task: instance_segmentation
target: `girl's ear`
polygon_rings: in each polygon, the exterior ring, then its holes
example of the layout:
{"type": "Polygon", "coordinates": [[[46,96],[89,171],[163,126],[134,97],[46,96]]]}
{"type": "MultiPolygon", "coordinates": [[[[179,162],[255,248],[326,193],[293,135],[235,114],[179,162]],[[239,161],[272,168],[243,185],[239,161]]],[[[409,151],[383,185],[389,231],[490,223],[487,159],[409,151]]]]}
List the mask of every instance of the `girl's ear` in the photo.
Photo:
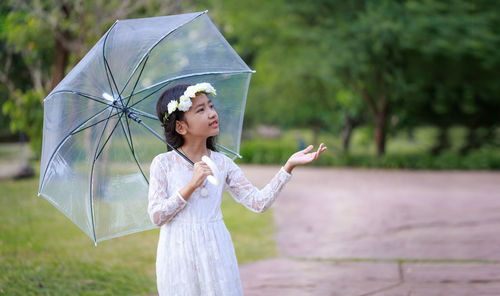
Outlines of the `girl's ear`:
{"type": "Polygon", "coordinates": [[[176,132],[181,135],[185,135],[187,133],[187,129],[186,124],[184,121],[176,120],[176,132]]]}

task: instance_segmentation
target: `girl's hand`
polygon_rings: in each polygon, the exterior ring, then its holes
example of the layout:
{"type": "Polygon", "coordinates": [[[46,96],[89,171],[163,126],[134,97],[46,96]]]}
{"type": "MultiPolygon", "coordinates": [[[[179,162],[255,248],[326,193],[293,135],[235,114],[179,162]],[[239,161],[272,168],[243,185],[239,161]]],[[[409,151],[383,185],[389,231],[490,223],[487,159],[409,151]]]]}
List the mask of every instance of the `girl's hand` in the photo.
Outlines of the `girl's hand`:
{"type": "Polygon", "coordinates": [[[293,154],[288,160],[285,166],[285,170],[290,173],[293,168],[298,165],[301,165],[309,163],[314,161],[318,159],[319,155],[327,149],[327,148],[322,142],[316,152],[308,153],[313,149],[313,145],[310,145],[306,148],[293,154]]]}
{"type": "Polygon", "coordinates": [[[207,176],[213,174],[211,170],[208,165],[204,162],[203,161],[199,161],[194,164],[194,171],[193,176],[191,180],[191,183],[194,188],[197,188],[201,186],[204,182],[207,176]]]}

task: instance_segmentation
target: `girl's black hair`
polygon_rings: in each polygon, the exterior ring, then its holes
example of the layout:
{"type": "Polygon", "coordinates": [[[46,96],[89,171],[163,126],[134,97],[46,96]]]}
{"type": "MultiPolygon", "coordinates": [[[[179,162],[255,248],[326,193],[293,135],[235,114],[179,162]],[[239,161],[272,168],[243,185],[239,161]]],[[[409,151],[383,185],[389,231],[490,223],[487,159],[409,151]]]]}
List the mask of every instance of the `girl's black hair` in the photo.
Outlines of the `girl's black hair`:
{"type": "MultiPolygon", "coordinates": [[[[168,116],[168,105],[171,101],[175,100],[178,101],[181,96],[182,96],[189,85],[187,84],[180,84],[167,89],[162,93],[157,102],[156,107],[157,115],[164,128],[164,132],[165,140],[176,149],[182,146],[184,142],[183,136],[176,132],[176,120],[185,121],[185,112],[178,109],[168,116]],[[165,120],[165,113],[168,117],[165,120]]],[[[207,138],[206,145],[207,148],[213,151],[218,151],[216,148],[216,136],[211,136],[207,138]]],[[[174,150],[169,146],[167,145],[167,151],[174,150]]]]}

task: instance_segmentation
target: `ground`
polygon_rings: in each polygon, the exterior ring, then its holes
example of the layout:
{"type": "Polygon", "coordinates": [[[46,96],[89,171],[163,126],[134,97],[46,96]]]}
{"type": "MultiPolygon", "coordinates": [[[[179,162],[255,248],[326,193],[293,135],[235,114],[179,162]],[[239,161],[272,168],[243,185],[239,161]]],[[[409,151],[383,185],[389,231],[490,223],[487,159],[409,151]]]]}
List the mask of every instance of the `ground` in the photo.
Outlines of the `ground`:
{"type": "MultiPolygon", "coordinates": [[[[274,218],[277,230],[275,235],[279,256],[275,258],[241,265],[240,269],[245,295],[427,295],[500,295],[500,237],[497,232],[500,227],[500,173],[476,171],[419,171],[351,169],[299,167],[294,170],[292,179],[286,186],[273,206],[274,218]]],[[[241,167],[249,179],[257,186],[264,186],[279,168],[275,166],[262,167],[246,165],[241,167]]]]}

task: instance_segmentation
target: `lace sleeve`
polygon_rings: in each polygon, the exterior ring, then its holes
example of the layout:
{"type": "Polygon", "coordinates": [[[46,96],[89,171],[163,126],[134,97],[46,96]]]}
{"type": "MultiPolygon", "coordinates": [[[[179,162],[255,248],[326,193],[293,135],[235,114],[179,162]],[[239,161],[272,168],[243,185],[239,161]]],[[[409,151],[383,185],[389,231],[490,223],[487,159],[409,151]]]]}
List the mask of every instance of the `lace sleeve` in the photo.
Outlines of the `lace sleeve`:
{"type": "Polygon", "coordinates": [[[148,207],[148,213],[152,222],[159,227],[164,224],[174,217],[180,210],[184,208],[187,203],[177,191],[173,196],[167,196],[167,185],[166,171],[163,165],[159,159],[159,157],[155,157],[151,163],[150,174],[148,200],[149,200],[148,207]]]}
{"type": "Polygon", "coordinates": [[[236,201],[244,205],[244,206],[252,211],[259,213],[265,212],[272,204],[284,186],[290,179],[292,175],[285,171],[283,167],[277,172],[271,180],[264,188],[260,190],[251,183],[245,176],[240,168],[230,159],[229,170],[226,179],[226,189],[236,201]]]}

